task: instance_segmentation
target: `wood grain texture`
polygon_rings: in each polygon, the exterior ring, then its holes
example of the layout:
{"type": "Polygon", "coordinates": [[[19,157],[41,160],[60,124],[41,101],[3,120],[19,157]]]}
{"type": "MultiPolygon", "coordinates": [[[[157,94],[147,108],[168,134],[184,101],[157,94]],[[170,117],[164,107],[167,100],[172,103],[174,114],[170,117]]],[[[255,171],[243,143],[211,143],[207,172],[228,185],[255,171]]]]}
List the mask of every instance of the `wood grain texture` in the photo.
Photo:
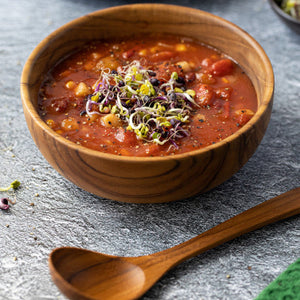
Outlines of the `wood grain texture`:
{"type": "Polygon", "coordinates": [[[21,93],[24,112],[28,127],[35,142],[44,156],[55,169],[68,179],[80,187],[99,196],[121,201],[140,203],[150,203],[172,201],[192,196],[209,190],[220,184],[229,178],[243,166],[256,150],[266,130],[270,117],[272,107],[274,84],[273,71],[269,60],[261,46],[250,36],[235,25],[216,16],[194,9],[169,5],[151,4],[138,4],[111,8],[96,12],[72,21],[57,30],[39,44],[29,58],[24,68],[21,80],[21,93]],[[239,131],[223,141],[204,149],[169,157],[138,158],[132,157],[120,157],[91,150],[75,144],[63,138],[54,132],[42,121],[37,112],[38,91],[43,77],[48,70],[63,57],[90,41],[114,37],[123,38],[133,33],[162,32],[190,37],[210,45],[227,54],[240,64],[252,81],[258,97],[258,110],[254,117],[239,131]]]}
{"type": "Polygon", "coordinates": [[[300,188],[297,188],[260,204],[226,221],[188,241],[171,248],[149,255],[137,257],[122,257],[112,256],[77,248],[67,247],[59,248],[53,251],[49,258],[49,264],[52,277],[54,281],[63,293],[71,299],[99,299],[116,300],[121,299],[125,300],[136,299],[146,292],[154,283],[170,269],[176,265],[190,258],[248,232],[255,230],[269,224],[300,213],[300,188]]]}

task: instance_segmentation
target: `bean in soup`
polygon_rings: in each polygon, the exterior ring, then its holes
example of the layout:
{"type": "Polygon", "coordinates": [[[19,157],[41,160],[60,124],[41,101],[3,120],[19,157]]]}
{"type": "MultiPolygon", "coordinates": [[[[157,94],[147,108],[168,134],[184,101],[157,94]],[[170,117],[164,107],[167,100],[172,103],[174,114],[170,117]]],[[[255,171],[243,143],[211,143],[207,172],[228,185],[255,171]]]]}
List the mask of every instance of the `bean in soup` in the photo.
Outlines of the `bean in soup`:
{"type": "Polygon", "coordinates": [[[251,81],[239,65],[225,55],[210,47],[188,39],[164,35],[120,41],[113,41],[92,43],[58,63],[47,75],[42,84],[39,95],[39,112],[43,119],[55,132],[80,145],[103,152],[128,156],[160,156],[178,154],[199,149],[218,142],[230,136],[249,121],[257,110],[257,100],[255,91],[251,81]]]}

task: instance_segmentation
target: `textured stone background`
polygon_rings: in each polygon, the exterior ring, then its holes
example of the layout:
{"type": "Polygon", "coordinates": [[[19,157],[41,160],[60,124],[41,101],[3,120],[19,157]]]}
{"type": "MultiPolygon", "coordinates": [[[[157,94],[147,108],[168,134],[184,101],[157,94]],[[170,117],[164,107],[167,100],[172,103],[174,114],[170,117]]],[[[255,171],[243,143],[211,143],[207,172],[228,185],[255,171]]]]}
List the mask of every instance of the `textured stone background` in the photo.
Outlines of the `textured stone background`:
{"type": "MultiPolygon", "coordinates": [[[[273,65],[276,79],[276,87],[273,113],[268,130],[259,148],[247,164],[232,178],[209,193],[190,199],[167,204],[146,205],[124,204],[96,197],[78,188],[66,180],[50,167],[33,143],[24,120],[19,92],[19,83],[23,65],[34,47],[52,31],[69,21],[92,11],[110,6],[131,3],[131,1],[71,0],[53,0],[49,1],[27,0],[10,1],[0,0],[0,160],[1,164],[0,185],[4,186],[18,178],[23,184],[16,194],[16,204],[8,211],[0,211],[0,299],[65,299],[52,282],[48,270],[47,259],[52,248],[63,246],[76,246],[116,255],[142,255],[161,250],[187,240],[238,213],[263,201],[300,185],[299,167],[300,141],[299,133],[300,99],[300,36],[284,26],[270,8],[266,0],[194,1],[160,1],[166,3],[176,3],[205,10],[230,20],[249,32],[263,47],[269,56],[273,65]]],[[[290,264],[300,256],[300,217],[298,216],[251,233],[201,255],[173,269],[146,294],[143,299],[252,299],[290,264]]]]}

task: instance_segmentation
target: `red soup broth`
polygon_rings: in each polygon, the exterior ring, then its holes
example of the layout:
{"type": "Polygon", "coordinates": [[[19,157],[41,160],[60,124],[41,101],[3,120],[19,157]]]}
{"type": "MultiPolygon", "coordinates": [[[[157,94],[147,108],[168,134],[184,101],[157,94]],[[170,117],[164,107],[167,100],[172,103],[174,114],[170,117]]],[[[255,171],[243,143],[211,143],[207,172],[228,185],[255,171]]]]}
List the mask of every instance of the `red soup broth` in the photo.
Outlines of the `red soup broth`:
{"type": "Polygon", "coordinates": [[[88,148],[111,154],[130,156],[163,156],[183,153],[206,147],[227,138],[247,123],[257,110],[257,97],[252,83],[240,66],[224,54],[210,47],[189,39],[170,36],[150,36],[146,38],[134,38],[124,41],[109,41],[92,43],[61,61],[46,75],[39,92],[39,113],[48,126],[67,139],[88,148]]]}

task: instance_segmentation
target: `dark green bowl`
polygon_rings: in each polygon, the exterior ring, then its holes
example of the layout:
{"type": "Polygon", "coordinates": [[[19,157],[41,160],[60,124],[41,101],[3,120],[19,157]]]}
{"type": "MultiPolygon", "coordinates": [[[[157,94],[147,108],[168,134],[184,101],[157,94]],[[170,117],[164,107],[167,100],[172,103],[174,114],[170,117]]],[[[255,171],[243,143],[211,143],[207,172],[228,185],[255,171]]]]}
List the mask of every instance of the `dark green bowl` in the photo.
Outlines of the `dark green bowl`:
{"type": "Polygon", "coordinates": [[[293,30],[299,33],[300,35],[300,21],[294,18],[285,12],[281,9],[278,3],[278,1],[270,0],[268,0],[270,5],[275,12],[286,25],[287,25],[293,30]]]}

